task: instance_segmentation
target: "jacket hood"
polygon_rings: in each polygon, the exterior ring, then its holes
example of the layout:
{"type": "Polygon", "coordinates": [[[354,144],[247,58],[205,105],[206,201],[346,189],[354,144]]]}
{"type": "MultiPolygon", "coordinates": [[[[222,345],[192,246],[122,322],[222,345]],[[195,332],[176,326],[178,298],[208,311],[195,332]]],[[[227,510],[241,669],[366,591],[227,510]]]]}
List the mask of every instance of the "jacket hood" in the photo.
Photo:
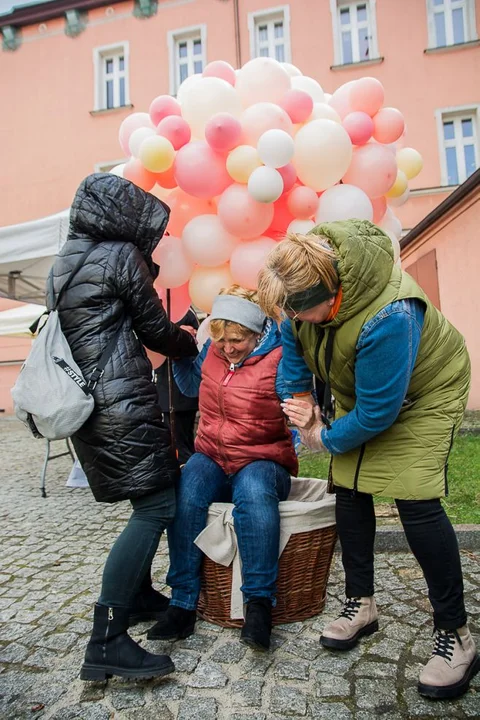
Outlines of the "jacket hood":
{"type": "Polygon", "coordinates": [[[381,229],[369,221],[352,219],[347,221],[340,221],[325,223],[314,228],[309,232],[325,237],[338,258],[337,270],[342,288],[343,298],[338,313],[328,325],[337,326],[367,307],[374,298],[378,297],[388,284],[394,267],[394,254],[391,240],[381,229]]]}
{"type": "Polygon", "coordinates": [[[168,222],[170,211],[169,207],[151,194],[144,191],[129,181],[109,173],[94,173],[84,179],[77,190],[71,208],[69,232],[67,240],[74,239],[80,235],[86,235],[93,241],[113,241],[128,242],[134,244],[149,262],[153,251],[164,234],[168,222]]]}

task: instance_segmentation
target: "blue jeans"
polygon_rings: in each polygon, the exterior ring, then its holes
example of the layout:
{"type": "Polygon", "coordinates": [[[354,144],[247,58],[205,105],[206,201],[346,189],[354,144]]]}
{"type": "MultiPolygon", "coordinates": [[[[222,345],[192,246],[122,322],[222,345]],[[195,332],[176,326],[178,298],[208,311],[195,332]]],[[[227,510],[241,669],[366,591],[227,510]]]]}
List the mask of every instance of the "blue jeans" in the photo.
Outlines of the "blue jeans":
{"type": "Polygon", "coordinates": [[[272,461],[256,461],[249,464],[233,475],[227,475],[217,463],[201,453],[195,453],[183,468],[177,492],[177,510],[175,518],[167,531],[170,556],[170,569],[167,576],[167,583],[172,589],[172,605],[191,610],[196,609],[200,591],[200,577],[202,553],[194,543],[194,539],[206,526],[209,505],[214,502],[232,502],[235,506],[233,513],[234,523],[242,565],[243,584],[241,588],[246,603],[253,597],[266,597],[275,600],[278,565],[280,522],[278,503],[288,497],[291,483],[290,475],[286,469],[272,461]]]}

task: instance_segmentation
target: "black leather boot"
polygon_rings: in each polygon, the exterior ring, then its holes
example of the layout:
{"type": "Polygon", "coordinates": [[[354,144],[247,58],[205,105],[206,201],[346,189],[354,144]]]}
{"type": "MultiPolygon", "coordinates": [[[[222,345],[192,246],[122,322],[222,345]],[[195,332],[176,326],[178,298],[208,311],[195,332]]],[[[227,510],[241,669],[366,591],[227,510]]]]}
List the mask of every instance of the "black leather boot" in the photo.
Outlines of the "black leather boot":
{"type": "Polygon", "coordinates": [[[130,609],[129,614],[129,626],[131,627],[141,622],[159,620],[169,605],[169,598],[165,596],[153,588],[152,584],[150,568],[146,574],[130,609]]]}
{"type": "Polygon", "coordinates": [[[170,605],[163,615],[160,621],[155,624],[147,633],[147,639],[175,640],[187,638],[194,632],[196,617],[196,610],[186,610],[176,606],[170,605]]]}
{"type": "Polygon", "coordinates": [[[127,634],[128,624],[128,610],[123,608],[112,608],[96,604],[94,611],[94,621],[92,634],[86,649],[85,660],[80,673],[81,680],[97,681],[107,679],[115,675],[129,679],[147,679],[168,674],[176,670],[170,656],[164,655],[155,655],[144,650],[127,634]]]}
{"type": "Polygon", "coordinates": [[[271,599],[264,597],[251,598],[246,607],[246,613],[245,622],[241,632],[241,642],[261,651],[267,651],[270,646],[270,638],[272,626],[272,610],[271,599]]]}

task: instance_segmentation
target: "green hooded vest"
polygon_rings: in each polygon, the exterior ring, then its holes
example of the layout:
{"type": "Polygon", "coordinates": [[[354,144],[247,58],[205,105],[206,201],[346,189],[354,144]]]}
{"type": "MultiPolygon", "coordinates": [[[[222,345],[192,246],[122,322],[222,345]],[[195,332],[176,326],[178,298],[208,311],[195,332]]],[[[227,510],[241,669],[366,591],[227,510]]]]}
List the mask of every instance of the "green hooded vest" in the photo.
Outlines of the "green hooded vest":
{"type": "Polygon", "coordinates": [[[325,381],[327,376],[325,354],[329,333],[335,331],[329,374],[331,390],[335,400],[335,420],[355,408],[355,361],[357,343],[364,324],[393,301],[409,298],[421,299],[426,308],[420,345],[404,404],[395,423],[363,445],[343,454],[333,456],[330,473],[333,484],[376,495],[384,495],[398,499],[432,499],[447,495],[447,462],[452,443],[461,423],[465,409],[470,385],[470,362],[463,337],[432,304],[421,289],[410,276],[394,265],[392,243],[383,231],[368,221],[351,220],[324,224],[310,231],[326,238],[338,257],[338,272],[343,292],[342,302],[337,315],[332,321],[318,326],[304,321],[298,329],[292,321],[293,331],[301,345],[305,361],[314,374],[325,381]]]}

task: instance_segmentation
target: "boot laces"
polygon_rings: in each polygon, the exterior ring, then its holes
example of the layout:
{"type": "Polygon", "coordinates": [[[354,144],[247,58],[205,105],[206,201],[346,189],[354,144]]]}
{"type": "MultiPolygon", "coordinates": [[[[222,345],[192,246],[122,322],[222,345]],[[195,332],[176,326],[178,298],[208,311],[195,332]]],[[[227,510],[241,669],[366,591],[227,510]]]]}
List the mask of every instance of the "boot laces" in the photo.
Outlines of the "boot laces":
{"type": "Polygon", "coordinates": [[[462,648],[463,646],[462,642],[457,630],[450,630],[448,631],[435,628],[434,631],[436,635],[434,647],[432,652],[432,656],[437,655],[444,658],[448,661],[452,659],[456,639],[462,648]]]}
{"type": "Polygon", "coordinates": [[[347,598],[343,609],[339,617],[344,617],[348,619],[348,620],[352,620],[358,612],[361,606],[360,598],[347,598]]]}

